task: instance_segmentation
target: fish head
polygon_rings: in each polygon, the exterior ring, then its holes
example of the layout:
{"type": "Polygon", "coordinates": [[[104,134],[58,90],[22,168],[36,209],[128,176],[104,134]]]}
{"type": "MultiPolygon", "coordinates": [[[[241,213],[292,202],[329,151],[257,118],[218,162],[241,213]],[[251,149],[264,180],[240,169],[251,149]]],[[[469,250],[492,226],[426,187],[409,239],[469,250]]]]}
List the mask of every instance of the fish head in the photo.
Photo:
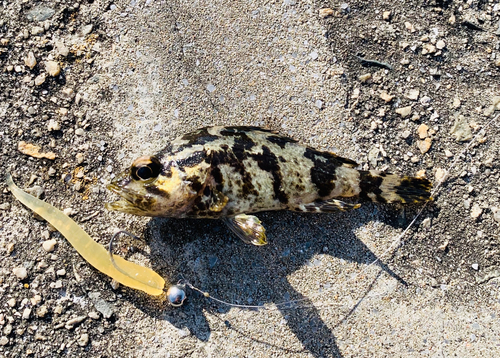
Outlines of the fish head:
{"type": "Polygon", "coordinates": [[[167,160],[162,163],[156,156],[143,156],[135,160],[129,170],[109,184],[107,188],[114,193],[119,195],[122,199],[105,205],[108,210],[120,211],[135,215],[146,216],[179,217],[190,208],[199,191],[193,188],[193,183],[188,180],[186,173],[177,166],[175,161],[167,160]]]}

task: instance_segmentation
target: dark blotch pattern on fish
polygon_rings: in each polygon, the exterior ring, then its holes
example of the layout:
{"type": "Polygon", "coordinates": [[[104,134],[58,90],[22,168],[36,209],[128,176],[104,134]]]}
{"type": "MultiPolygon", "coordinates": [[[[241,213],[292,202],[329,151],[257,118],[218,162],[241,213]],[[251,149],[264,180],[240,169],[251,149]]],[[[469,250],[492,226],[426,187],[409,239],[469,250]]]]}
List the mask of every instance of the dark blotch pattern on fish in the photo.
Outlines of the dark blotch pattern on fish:
{"type": "Polygon", "coordinates": [[[211,165],[213,169],[218,167],[219,165],[226,164],[235,169],[241,176],[242,180],[241,195],[242,197],[247,196],[251,194],[258,196],[258,191],[254,187],[252,179],[252,175],[246,170],[243,160],[247,158],[247,153],[243,150],[238,150],[238,148],[233,148],[233,151],[228,150],[224,150],[212,153],[211,158],[211,165]]]}
{"type": "Polygon", "coordinates": [[[287,204],[289,199],[282,187],[283,178],[279,164],[278,159],[275,154],[271,151],[269,147],[262,145],[262,154],[250,154],[250,157],[254,159],[258,164],[259,168],[267,172],[271,173],[273,178],[273,182],[274,198],[280,201],[280,203],[287,204]]]}
{"type": "Polygon", "coordinates": [[[170,194],[169,193],[159,189],[158,187],[154,186],[146,186],[146,188],[147,192],[153,195],[157,195],[164,198],[169,198],[170,194]]]}
{"type": "Polygon", "coordinates": [[[383,181],[383,177],[379,175],[375,176],[370,173],[371,172],[365,171],[360,171],[360,181],[359,186],[361,190],[360,195],[359,193],[360,198],[367,200],[374,200],[367,194],[375,194],[377,202],[385,203],[386,199],[381,196],[383,192],[381,188],[383,181]]]}
{"type": "Polygon", "coordinates": [[[310,171],[311,180],[318,190],[318,192],[321,197],[325,197],[329,195],[335,187],[336,175],[336,168],[341,166],[342,162],[337,159],[338,157],[332,154],[325,152],[321,152],[308,148],[307,147],[304,156],[312,161],[313,161],[313,166],[310,171]]]}
{"type": "Polygon", "coordinates": [[[181,137],[182,140],[188,141],[189,142],[185,144],[180,148],[183,148],[195,145],[203,145],[207,143],[212,142],[220,138],[219,136],[210,134],[208,131],[208,128],[202,128],[198,130],[191,133],[186,134],[181,137]]]}
{"type": "Polygon", "coordinates": [[[206,153],[203,151],[199,151],[192,153],[189,157],[181,159],[175,162],[175,163],[179,168],[179,169],[184,171],[185,166],[186,167],[193,167],[204,161],[206,157],[206,153]]]}
{"type": "Polygon", "coordinates": [[[267,137],[267,140],[272,143],[277,144],[280,148],[284,149],[287,143],[297,143],[297,141],[293,139],[276,135],[272,135],[267,137]]]}

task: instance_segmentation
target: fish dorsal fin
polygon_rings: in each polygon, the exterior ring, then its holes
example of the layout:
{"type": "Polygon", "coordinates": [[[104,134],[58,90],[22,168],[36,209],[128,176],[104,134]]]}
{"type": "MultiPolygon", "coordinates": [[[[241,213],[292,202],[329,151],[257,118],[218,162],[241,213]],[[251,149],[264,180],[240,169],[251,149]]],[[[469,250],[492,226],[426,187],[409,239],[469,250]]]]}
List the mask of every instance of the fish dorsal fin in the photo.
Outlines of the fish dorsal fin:
{"type": "Polygon", "coordinates": [[[339,156],[333,152],[327,152],[333,156],[343,164],[343,166],[349,167],[352,168],[357,167],[359,164],[353,160],[339,156]]]}
{"type": "Polygon", "coordinates": [[[257,217],[252,215],[241,214],[236,216],[224,219],[224,221],[229,228],[232,232],[246,243],[252,244],[257,246],[266,245],[267,241],[265,230],[265,228],[261,225],[261,221],[257,217]]]}

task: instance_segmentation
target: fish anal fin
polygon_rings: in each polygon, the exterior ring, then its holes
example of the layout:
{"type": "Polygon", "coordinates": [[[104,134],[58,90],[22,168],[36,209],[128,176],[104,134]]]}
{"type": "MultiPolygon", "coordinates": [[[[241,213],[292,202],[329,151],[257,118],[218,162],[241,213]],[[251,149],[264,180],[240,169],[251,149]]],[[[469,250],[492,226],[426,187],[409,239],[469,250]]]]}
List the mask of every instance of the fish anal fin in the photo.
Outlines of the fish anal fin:
{"type": "Polygon", "coordinates": [[[246,243],[252,244],[257,246],[266,245],[267,241],[265,230],[265,228],[261,225],[261,221],[257,217],[252,215],[241,214],[233,217],[227,218],[223,220],[232,232],[246,243]]]}
{"type": "Polygon", "coordinates": [[[342,211],[346,211],[356,209],[362,205],[358,204],[347,203],[337,199],[330,199],[328,200],[299,205],[296,209],[297,211],[310,212],[315,213],[313,212],[319,213],[323,212],[328,213],[342,211]]]}

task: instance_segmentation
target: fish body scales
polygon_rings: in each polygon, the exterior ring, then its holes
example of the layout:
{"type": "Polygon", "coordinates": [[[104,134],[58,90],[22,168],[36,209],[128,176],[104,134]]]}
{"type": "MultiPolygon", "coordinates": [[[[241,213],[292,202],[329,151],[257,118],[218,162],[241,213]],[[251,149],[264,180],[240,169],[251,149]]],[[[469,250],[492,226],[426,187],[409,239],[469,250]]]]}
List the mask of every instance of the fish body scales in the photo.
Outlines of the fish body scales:
{"type": "Polygon", "coordinates": [[[259,235],[264,241],[258,219],[247,214],[272,210],[290,210],[304,212],[330,212],[354,209],[360,206],[350,202],[354,199],[361,201],[416,203],[431,200],[430,193],[431,183],[426,179],[400,176],[382,172],[357,170],[355,161],[338,156],[330,152],[317,150],[300,144],[297,141],[257,127],[218,127],[203,128],[180,137],[154,156],[139,157],[124,175],[108,186],[110,190],[120,195],[122,200],[107,205],[108,209],[122,211],[137,215],[185,218],[225,218],[230,228],[239,236],[259,235]]]}

